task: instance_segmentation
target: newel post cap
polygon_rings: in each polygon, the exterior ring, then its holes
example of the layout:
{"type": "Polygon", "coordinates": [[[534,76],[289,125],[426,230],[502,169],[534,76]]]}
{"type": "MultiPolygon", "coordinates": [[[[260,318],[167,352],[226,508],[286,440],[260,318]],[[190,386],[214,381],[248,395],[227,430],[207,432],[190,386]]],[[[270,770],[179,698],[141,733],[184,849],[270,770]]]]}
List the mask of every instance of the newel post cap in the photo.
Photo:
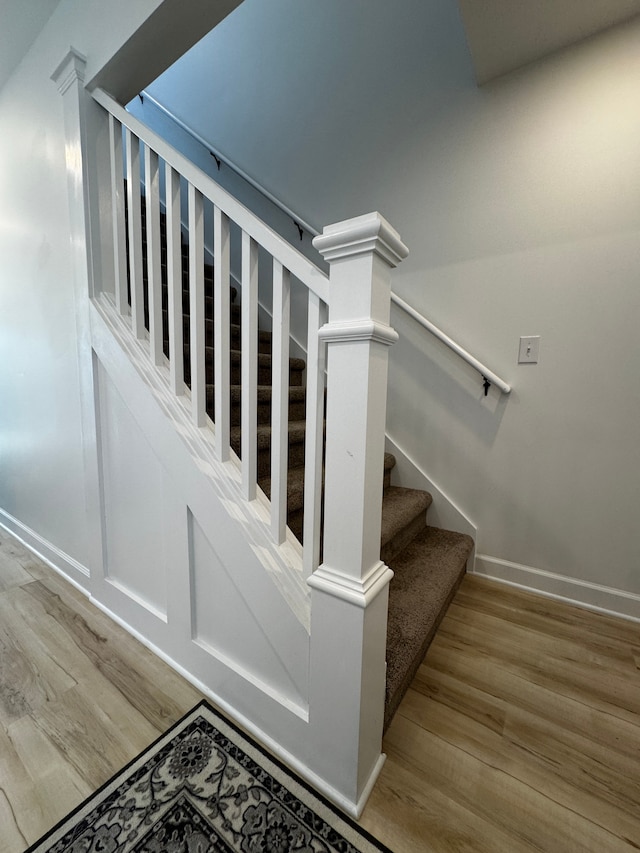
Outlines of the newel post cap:
{"type": "Polygon", "coordinates": [[[52,74],[50,79],[57,84],[60,93],[64,94],[73,83],[77,81],[83,84],[87,59],[82,53],[71,46],[52,74]]]}
{"type": "Polygon", "coordinates": [[[313,238],[313,245],[323,256],[328,261],[374,253],[380,257],[391,267],[397,266],[409,253],[408,247],[403,243],[397,231],[377,211],[323,227],[323,233],[313,238]]]}

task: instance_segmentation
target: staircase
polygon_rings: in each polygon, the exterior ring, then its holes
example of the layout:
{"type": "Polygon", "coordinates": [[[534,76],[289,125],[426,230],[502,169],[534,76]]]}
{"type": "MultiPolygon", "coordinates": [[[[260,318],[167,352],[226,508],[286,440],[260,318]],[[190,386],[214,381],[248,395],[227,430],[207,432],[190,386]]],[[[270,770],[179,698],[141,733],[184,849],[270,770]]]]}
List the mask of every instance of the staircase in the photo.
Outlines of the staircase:
{"type": "Polygon", "coordinates": [[[101,446],[97,486],[104,496],[111,484],[99,471],[114,471],[125,503],[138,492],[158,502],[140,541],[162,535],[163,557],[140,550],[140,560],[109,563],[109,553],[135,539],[136,505],[122,529],[105,524],[105,547],[91,578],[94,599],[193,680],[307,780],[352,815],[359,815],[382,766],[381,739],[412,679],[465,570],[472,539],[426,525],[431,496],[394,484],[394,456],[384,453],[389,348],[398,338],[390,324],[391,274],[409,253],[398,232],[376,211],[325,226],[313,242],[325,265],[314,263],[98,87],[89,95],[71,73],[64,111],[82,144],[84,238],[91,247],[88,282],[91,343],[96,360],[93,390],[101,420],[96,428],[115,437],[101,446]],[[135,434],[141,458],[124,466],[125,428],[135,434]],[[290,340],[299,339],[304,358],[290,358],[290,340]],[[271,307],[261,330],[258,323],[260,300],[271,307]],[[144,210],[137,187],[144,186],[144,210]]]}
{"type": "MultiPolygon", "coordinates": [[[[474,543],[470,536],[428,526],[427,513],[432,501],[431,495],[425,491],[391,485],[395,456],[386,452],[384,460],[381,547],[381,558],[395,573],[390,585],[387,631],[387,665],[384,728],[388,726],[422,661],[440,623],[462,579],[474,543]]],[[[287,493],[287,525],[299,541],[303,542],[305,409],[304,359],[290,358],[288,470],[287,493]]],[[[258,484],[268,498],[271,493],[271,338],[271,332],[260,329],[258,333],[258,484]]],[[[241,457],[241,381],[240,376],[241,330],[240,306],[236,303],[237,291],[231,287],[231,447],[241,457]]],[[[206,412],[215,423],[214,385],[213,372],[215,354],[213,344],[213,265],[204,263],[205,294],[206,386],[206,412]]],[[[189,243],[182,238],[182,269],[184,364],[185,383],[190,386],[189,243]]],[[[161,251],[163,346],[165,355],[169,357],[169,342],[166,251],[166,217],[161,215],[161,251]]],[[[145,323],[148,330],[148,293],[145,215],[142,220],[143,280],[145,304],[145,323]]]]}

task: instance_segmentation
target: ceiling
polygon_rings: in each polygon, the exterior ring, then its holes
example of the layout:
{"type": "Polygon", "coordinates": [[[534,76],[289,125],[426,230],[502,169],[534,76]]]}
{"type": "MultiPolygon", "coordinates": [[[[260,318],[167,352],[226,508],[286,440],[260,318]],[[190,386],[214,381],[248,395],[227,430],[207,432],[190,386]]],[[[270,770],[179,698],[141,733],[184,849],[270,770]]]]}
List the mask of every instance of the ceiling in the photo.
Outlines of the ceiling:
{"type": "Polygon", "coordinates": [[[0,0],[0,89],[1,89],[48,20],[61,0],[0,0]]]}
{"type": "Polygon", "coordinates": [[[640,0],[458,0],[478,82],[482,84],[588,37],[640,14],[640,0]]]}
{"type": "MultiPolygon", "coordinates": [[[[640,0],[459,0],[469,46],[475,66],[478,82],[483,83],[640,14],[640,0]]],[[[61,0],[0,0],[0,89],[2,87],[57,7],[61,0]]]]}

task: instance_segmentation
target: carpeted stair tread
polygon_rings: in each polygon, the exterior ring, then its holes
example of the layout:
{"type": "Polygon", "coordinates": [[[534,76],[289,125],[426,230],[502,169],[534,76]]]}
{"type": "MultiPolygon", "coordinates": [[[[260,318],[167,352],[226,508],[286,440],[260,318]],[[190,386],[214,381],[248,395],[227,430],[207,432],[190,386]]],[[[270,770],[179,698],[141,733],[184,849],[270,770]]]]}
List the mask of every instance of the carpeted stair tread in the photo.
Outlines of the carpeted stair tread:
{"type": "MultiPolygon", "coordinates": [[[[290,385],[288,390],[289,404],[289,421],[296,421],[304,419],[306,411],[306,388],[301,385],[290,385]]],[[[258,385],[257,390],[257,424],[271,424],[272,385],[258,385]]],[[[231,420],[231,426],[241,426],[242,406],[242,385],[235,384],[230,386],[231,420]]],[[[206,402],[207,412],[215,421],[215,384],[206,384],[206,402]]]]}
{"type": "MultiPolygon", "coordinates": [[[[302,509],[304,502],[304,466],[289,469],[287,473],[287,512],[292,513],[302,509]]],[[[264,491],[266,496],[270,499],[271,491],[271,481],[270,477],[264,477],[258,480],[259,487],[264,491]]]]}
{"type": "Polygon", "coordinates": [[[411,540],[426,524],[426,513],[432,501],[431,495],[425,491],[394,486],[389,486],[384,492],[382,507],[381,542],[381,558],[385,563],[411,540]]]}
{"type": "MultiPolygon", "coordinates": [[[[303,419],[299,421],[290,421],[288,425],[288,435],[289,447],[293,444],[303,444],[305,439],[305,431],[306,423],[303,419]]],[[[257,437],[257,447],[259,452],[270,449],[271,443],[271,428],[270,424],[258,424],[256,429],[257,437]]],[[[230,442],[236,452],[236,447],[240,448],[241,440],[241,426],[233,426],[230,430],[230,442]]]]}
{"type": "Polygon", "coordinates": [[[421,663],[438,626],[462,579],[474,543],[470,536],[427,526],[390,564],[394,575],[389,587],[389,608],[387,630],[387,674],[385,716],[385,728],[390,721],[421,663]]]}

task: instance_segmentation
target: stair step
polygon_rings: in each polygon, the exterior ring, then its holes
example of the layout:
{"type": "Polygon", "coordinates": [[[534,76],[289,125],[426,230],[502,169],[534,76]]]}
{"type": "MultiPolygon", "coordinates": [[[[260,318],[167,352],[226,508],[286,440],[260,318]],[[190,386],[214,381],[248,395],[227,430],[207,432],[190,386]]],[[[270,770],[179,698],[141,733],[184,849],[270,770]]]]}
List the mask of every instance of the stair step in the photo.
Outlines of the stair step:
{"type": "MultiPolygon", "coordinates": [[[[231,324],[239,327],[241,322],[241,305],[233,303],[230,306],[230,312],[231,324]]],[[[213,335],[213,311],[211,303],[208,308],[205,308],[205,330],[207,334],[213,335]]],[[[183,325],[188,330],[190,314],[188,301],[183,301],[183,325]]],[[[163,317],[164,328],[168,328],[168,309],[163,307],[162,311],[163,317]]],[[[269,332],[264,332],[264,336],[272,337],[269,332]]]]}
{"type": "Polygon", "coordinates": [[[382,506],[381,549],[381,558],[383,562],[389,564],[393,557],[405,548],[417,534],[421,532],[426,525],[426,513],[432,502],[431,495],[425,491],[391,486],[385,490],[382,506]]]}
{"type": "MultiPolygon", "coordinates": [[[[300,467],[289,472],[288,479],[287,524],[301,544],[303,540],[304,468],[300,467]]],[[[390,453],[384,453],[384,470],[383,489],[389,488],[391,471],[396,463],[395,457],[390,453]]],[[[259,484],[267,496],[270,496],[270,478],[266,478],[259,484]]]]}
{"type": "Polygon", "coordinates": [[[392,453],[385,452],[384,456],[383,479],[383,495],[391,485],[391,472],[396,464],[396,460],[392,453]]]}
{"type": "MultiPolygon", "coordinates": [[[[298,468],[304,466],[304,451],[305,429],[306,424],[304,420],[290,421],[288,425],[288,469],[298,468]]],[[[258,452],[257,467],[257,476],[260,481],[270,476],[271,460],[271,427],[267,424],[259,424],[257,428],[257,448],[258,452]]],[[[237,455],[241,456],[241,430],[239,426],[233,426],[230,431],[230,441],[232,448],[237,455]]]]}
{"type": "MultiPolygon", "coordinates": [[[[264,386],[270,386],[272,377],[272,356],[267,353],[258,353],[258,384],[264,386]]],[[[303,372],[306,366],[305,360],[297,358],[289,358],[290,378],[289,382],[290,386],[298,387],[303,385],[303,372]]],[[[230,385],[241,385],[241,352],[237,350],[230,350],[230,385]]],[[[189,344],[184,344],[185,361],[184,366],[185,382],[190,382],[189,344]]],[[[205,362],[208,372],[212,369],[214,362],[214,351],[212,347],[205,347],[205,362]]]]}
{"type": "MultiPolygon", "coordinates": [[[[300,466],[287,471],[287,511],[288,515],[295,513],[302,510],[304,502],[304,467],[300,466]]],[[[271,495],[271,478],[267,476],[259,479],[259,485],[269,499],[271,495]]]]}
{"type": "MultiPolygon", "coordinates": [[[[258,353],[271,354],[271,348],[272,336],[270,332],[258,330],[258,353]]],[[[231,350],[241,350],[242,341],[241,326],[232,322],[230,326],[230,340],[231,350]]],[[[205,320],[205,339],[209,345],[213,346],[214,332],[213,320],[205,320]]],[[[189,316],[183,316],[183,334],[184,344],[188,349],[190,335],[189,316]]]]}
{"type": "Polygon", "coordinates": [[[461,581],[474,544],[470,536],[427,526],[389,565],[395,573],[389,587],[389,608],[387,628],[387,664],[385,714],[385,730],[389,723],[422,662],[435,632],[461,581]]]}
{"type": "MultiPolygon", "coordinates": [[[[298,421],[305,419],[306,405],[306,389],[300,385],[291,385],[289,389],[289,421],[298,421]]],[[[271,424],[271,417],[272,387],[268,385],[260,385],[257,389],[257,424],[271,424]]],[[[241,422],[241,399],[242,389],[241,385],[232,385],[230,389],[231,407],[231,425],[240,427],[241,422]]],[[[206,391],[207,395],[207,413],[215,421],[215,385],[207,385],[206,391]]]]}

